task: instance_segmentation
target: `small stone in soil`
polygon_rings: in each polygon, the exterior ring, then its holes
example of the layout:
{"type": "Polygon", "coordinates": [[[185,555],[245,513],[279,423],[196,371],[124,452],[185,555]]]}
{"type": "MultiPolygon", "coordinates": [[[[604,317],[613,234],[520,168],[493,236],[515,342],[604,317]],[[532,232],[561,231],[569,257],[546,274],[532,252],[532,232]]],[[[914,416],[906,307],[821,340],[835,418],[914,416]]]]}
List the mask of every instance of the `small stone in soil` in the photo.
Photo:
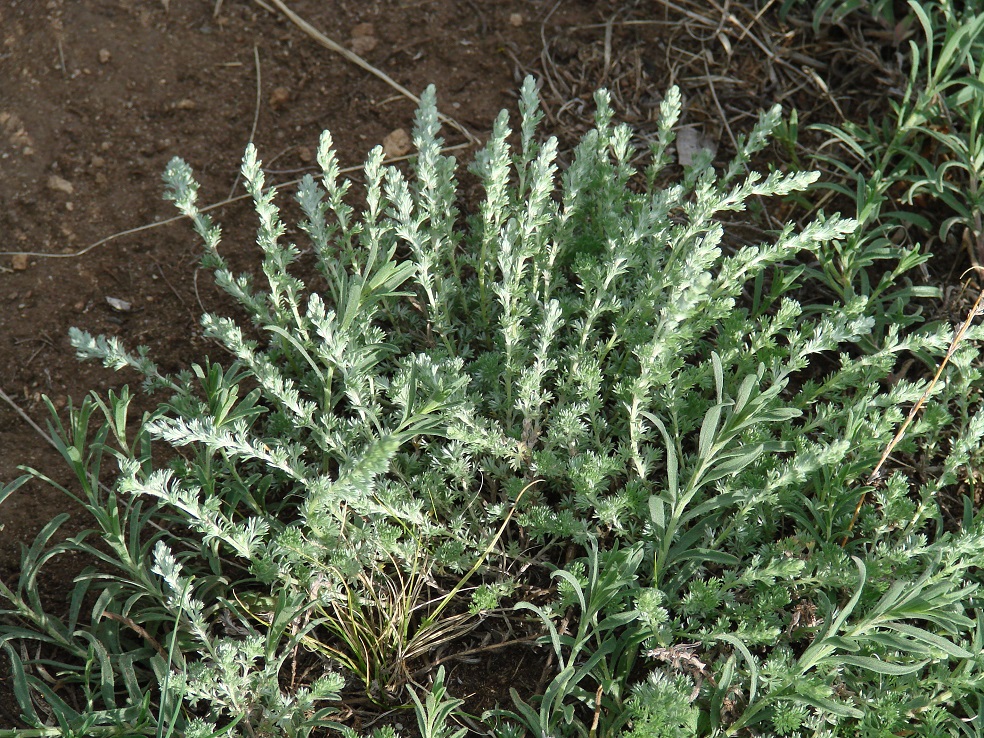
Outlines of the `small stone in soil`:
{"type": "Polygon", "coordinates": [[[406,154],[410,151],[412,145],[412,141],[406,130],[402,128],[397,128],[387,135],[383,140],[382,144],[385,156],[391,158],[402,156],[406,154]]]}
{"type": "Polygon", "coordinates": [[[74,191],[73,185],[65,179],[57,175],[51,175],[48,179],[47,184],[48,188],[54,191],[61,192],[68,195],[72,195],[74,191]]]}
{"type": "Polygon", "coordinates": [[[351,50],[358,55],[362,55],[370,52],[374,50],[378,44],[378,40],[375,36],[375,30],[372,23],[360,23],[353,27],[351,31],[351,37],[348,44],[351,50]]]}
{"type": "Polygon", "coordinates": [[[107,49],[103,48],[98,51],[98,59],[101,64],[106,64],[110,61],[112,57],[111,52],[107,49]]]}
{"type": "Polygon", "coordinates": [[[361,56],[374,50],[379,42],[375,36],[358,36],[350,39],[349,44],[349,48],[356,54],[361,56]]]}
{"type": "Polygon", "coordinates": [[[25,254],[13,254],[11,262],[12,268],[16,271],[25,271],[29,266],[29,257],[25,254]]]}
{"type": "Polygon", "coordinates": [[[272,109],[277,110],[283,108],[290,99],[290,93],[288,89],[284,87],[276,87],[271,93],[269,99],[269,104],[272,109]]]}
{"type": "Polygon", "coordinates": [[[133,306],[130,302],[117,298],[106,295],[105,300],[114,311],[119,312],[129,312],[133,306]]]}

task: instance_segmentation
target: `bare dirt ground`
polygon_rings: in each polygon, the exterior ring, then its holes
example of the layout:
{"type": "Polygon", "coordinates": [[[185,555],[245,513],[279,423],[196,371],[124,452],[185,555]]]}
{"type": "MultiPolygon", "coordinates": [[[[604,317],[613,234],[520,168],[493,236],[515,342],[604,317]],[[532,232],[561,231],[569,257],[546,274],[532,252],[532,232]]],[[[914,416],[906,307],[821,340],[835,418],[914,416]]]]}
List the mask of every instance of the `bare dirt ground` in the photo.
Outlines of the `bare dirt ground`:
{"type": "MultiPolygon", "coordinates": [[[[410,131],[415,103],[379,77],[315,41],[274,6],[245,0],[9,0],[0,5],[0,388],[12,402],[0,402],[0,482],[12,481],[27,464],[67,483],[67,467],[23,416],[45,426],[44,394],[61,410],[93,389],[102,392],[138,379],[77,361],[66,337],[70,326],[119,337],[131,348],[144,343],[164,371],[177,371],[215,349],[202,338],[198,322],[201,312],[231,310],[198,266],[200,245],[189,227],[162,198],[161,172],[173,155],[188,160],[201,183],[201,202],[218,203],[236,194],[238,162],[249,139],[256,142],[270,181],[288,183],[310,169],[320,131],[331,129],[344,167],[359,165],[371,147],[387,142],[390,154],[406,154],[396,130],[410,131]]],[[[683,123],[727,158],[735,132],[751,127],[757,111],[778,102],[819,119],[837,120],[840,109],[862,117],[877,110],[898,80],[857,54],[879,54],[896,40],[875,35],[859,41],[852,32],[809,48],[807,23],[779,23],[769,2],[718,12],[713,3],[566,0],[292,0],[290,8],[314,27],[417,95],[431,82],[437,86],[441,111],[461,126],[444,130],[460,161],[468,162],[500,108],[514,109],[516,91],[527,72],[540,78],[548,130],[559,135],[565,152],[589,124],[595,88],[611,87],[618,117],[648,136],[664,89],[680,84],[687,109],[683,123]]],[[[49,486],[30,481],[0,507],[0,577],[16,578],[20,551],[56,513],[72,509],[68,497],[49,486]]],[[[218,207],[213,214],[225,227],[223,252],[236,269],[249,269],[255,255],[253,210],[241,200],[218,207]]],[[[55,597],[74,573],[63,563],[41,590],[55,597]]],[[[16,721],[12,705],[0,698],[0,727],[16,721]]],[[[492,687],[505,695],[509,682],[492,687]]]]}
{"type": "MultiPolygon", "coordinates": [[[[243,0],[221,3],[217,16],[215,0],[93,0],[74,2],[28,0],[0,5],[0,172],[0,251],[31,253],[0,256],[0,385],[25,413],[44,426],[47,415],[41,396],[48,395],[59,409],[93,389],[104,391],[136,379],[77,362],[66,335],[70,326],[122,338],[130,348],[145,343],[164,370],[174,371],[208,352],[198,327],[199,314],[220,304],[208,273],[196,273],[201,248],[186,220],[148,229],[85,249],[108,236],[174,217],[173,207],[162,199],[161,173],[174,155],[194,166],[204,204],[227,199],[237,181],[238,163],[251,132],[273,182],[295,179],[310,167],[320,131],[331,129],[344,167],[361,164],[367,151],[397,129],[410,130],[415,104],[375,77],[320,46],[280,15],[243,0]]],[[[500,108],[511,106],[516,86],[513,56],[535,58],[539,51],[538,4],[501,2],[481,9],[467,3],[301,2],[293,8],[327,35],[352,48],[417,94],[430,82],[440,86],[442,109],[480,137],[500,108]]],[[[0,572],[16,566],[18,550],[67,500],[57,492],[32,482],[1,508],[0,572]]],[[[0,407],[0,480],[13,480],[22,464],[59,473],[64,465],[42,439],[9,405],[0,407]]],[[[255,220],[248,205],[238,202],[213,213],[225,226],[224,252],[245,269],[253,252],[255,220]]],[[[595,15],[580,5],[571,20],[584,24],[595,15]]],[[[450,129],[448,144],[468,143],[462,135],[450,129]]]]}

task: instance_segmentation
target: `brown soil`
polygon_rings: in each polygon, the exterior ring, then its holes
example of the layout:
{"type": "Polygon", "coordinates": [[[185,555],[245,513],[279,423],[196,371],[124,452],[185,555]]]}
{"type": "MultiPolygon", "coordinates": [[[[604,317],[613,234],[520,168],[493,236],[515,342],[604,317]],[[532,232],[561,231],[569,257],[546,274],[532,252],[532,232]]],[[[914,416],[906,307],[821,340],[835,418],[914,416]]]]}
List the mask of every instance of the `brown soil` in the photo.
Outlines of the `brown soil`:
{"type": "MultiPolygon", "coordinates": [[[[181,156],[195,168],[202,203],[219,202],[237,193],[237,165],[251,132],[273,182],[288,182],[309,169],[320,131],[331,129],[343,166],[354,166],[396,129],[410,130],[415,104],[384,81],[320,45],[280,13],[247,0],[11,0],[0,5],[0,389],[28,416],[45,425],[44,394],[61,410],[93,389],[103,392],[138,379],[77,361],[66,337],[70,326],[121,338],[129,348],[145,344],[164,371],[176,371],[215,349],[201,337],[200,313],[227,307],[198,266],[199,244],[186,220],[147,228],[174,216],[172,206],[161,199],[161,173],[172,156],[181,156]]],[[[683,86],[688,122],[729,150],[731,132],[749,128],[755,112],[773,103],[813,107],[822,96],[810,84],[801,59],[777,64],[797,50],[798,31],[744,33],[757,22],[749,9],[735,9],[741,23],[701,24],[669,3],[535,0],[333,0],[292,0],[290,7],[325,35],[350,48],[415,94],[431,83],[437,85],[440,109],[481,141],[500,108],[514,109],[515,91],[527,72],[541,76],[548,126],[568,148],[590,121],[592,90],[606,85],[612,88],[619,117],[647,135],[663,92],[672,82],[683,86]],[[767,38],[776,58],[767,58],[753,41],[767,38]]],[[[73,508],[64,493],[32,480],[0,505],[0,578],[16,581],[20,551],[55,514],[73,508]]],[[[16,479],[20,465],[32,466],[67,484],[67,466],[10,404],[0,401],[0,483],[16,479]]],[[[235,269],[249,268],[254,253],[253,211],[240,200],[213,212],[225,229],[223,251],[235,269]]],[[[480,669],[462,665],[452,674],[468,693],[484,692],[481,709],[490,706],[489,693],[508,704],[508,679],[481,684],[480,669]]],[[[836,92],[845,74],[833,55],[810,68],[836,92]]],[[[64,564],[41,585],[44,595],[63,595],[74,571],[64,564]]],[[[474,149],[461,131],[444,129],[460,161],[470,161],[474,149]]],[[[0,728],[15,723],[15,707],[0,698],[0,728]]],[[[854,102],[873,99],[864,79],[852,79],[854,102]]],[[[842,93],[841,107],[864,112],[842,93]]]]}
{"type": "MultiPolygon", "coordinates": [[[[161,174],[171,157],[180,156],[194,166],[203,204],[227,199],[237,181],[238,163],[255,122],[254,140],[274,182],[292,180],[309,169],[321,130],[331,129],[343,166],[355,166],[393,130],[411,128],[415,104],[375,77],[320,46],[282,17],[244,0],[214,3],[200,0],[90,0],[83,2],[11,2],[0,8],[0,167],[0,251],[32,253],[0,256],[0,388],[43,427],[47,416],[41,395],[48,395],[59,409],[93,389],[103,391],[137,379],[76,360],[67,338],[69,326],[121,338],[128,347],[147,345],[164,370],[173,371],[201,358],[209,349],[197,324],[202,311],[220,306],[209,275],[197,273],[200,244],[185,220],[123,236],[78,253],[107,236],[174,217],[173,207],[162,199],[161,174]],[[130,309],[116,310],[108,297],[126,302],[130,309]]],[[[439,86],[441,108],[480,138],[499,110],[514,103],[516,57],[532,59],[539,54],[539,22],[545,3],[503,2],[480,9],[471,3],[423,2],[296,2],[293,9],[331,38],[358,49],[365,59],[417,94],[430,82],[439,86]]],[[[28,542],[56,511],[67,509],[65,496],[33,481],[0,507],[0,573],[16,570],[19,544],[28,542]]],[[[64,467],[55,451],[6,403],[0,404],[0,480],[14,480],[21,464],[62,476],[64,467]]],[[[236,266],[249,263],[255,234],[251,209],[240,202],[214,212],[226,232],[223,250],[236,266]]],[[[571,21],[583,23],[599,18],[592,7],[577,7],[571,21]]],[[[446,134],[450,145],[465,142],[453,129],[446,134]]]]}

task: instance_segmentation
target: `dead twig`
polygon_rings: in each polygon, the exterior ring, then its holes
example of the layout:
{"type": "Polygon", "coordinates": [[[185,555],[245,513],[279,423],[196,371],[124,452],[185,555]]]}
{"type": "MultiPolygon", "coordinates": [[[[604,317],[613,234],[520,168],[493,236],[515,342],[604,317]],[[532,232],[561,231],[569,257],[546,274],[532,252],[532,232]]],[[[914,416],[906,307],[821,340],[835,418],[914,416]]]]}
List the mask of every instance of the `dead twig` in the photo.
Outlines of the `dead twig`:
{"type": "Polygon", "coordinates": [[[605,25],[604,44],[604,66],[602,74],[602,82],[606,81],[611,70],[612,54],[612,44],[613,24],[617,13],[611,16],[605,25]]]}
{"type": "Polygon", "coordinates": [[[165,661],[169,663],[170,659],[167,653],[163,648],[149,633],[149,632],[129,617],[124,616],[111,612],[105,611],[101,614],[107,618],[121,623],[127,626],[151,645],[155,650],[165,661]]]}
{"type": "Polygon", "coordinates": [[[738,152],[740,148],[736,137],[733,132],[727,116],[720,102],[715,88],[713,76],[711,74],[706,55],[702,58],[706,74],[707,84],[713,100],[721,119],[722,124],[727,132],[735,151],[738,152]]]}
{"type": "Polygon", "coordinates": [[[50,445],[57,450],[61,451],[58,446],[54,441],[51,436],[46,433],[26,412],[22,410],[10,396],[0,387],[0,398],[5,402],[31,427],[50,445]]]}
{"type": "Polygon", "coordinates": [[[424,667],[414,672],[413,677],[415,678],[441,664],[449,661],[461,659],[472,655],[489,652],[496,650],[513,646],[536,642],[541,637],[538,635],[520,637],[515,639],[469,649],[444,656],[432,662],[430,662],[424,667]]]}
{"type": "MultiPolygon", "coordinates": [[[[984,302],[984,290],[981,290],[966,318],[961,326],[957,330],[945,355],[941,361],[932,379],[923,394],[911,409],[906,419],[895,435],[884,450],[879,461],[867,481],[868,485],[874,485],[881,477],[881,471],[882,467],[896,446],[900,442],[916,415],[930,395],[938,382],[944,369],[962,341],[976,316],[982,313],[982,302],[984,302]]],[[[846,546],[868,494],[866,489],[859,499],[846,533],[841,543],[842,547],[846,546]]]]}
{"type": "MultiPolygon", "coordinates": [[[[542,74],[551,90],[554,94],[555,99],[559,101],[564,99],[557,88],[551,70],[556,74],[556,67],[550,54],[549,48],[549,44],[546,38],[546,25],[550,18],[561,4],[562,0],[558,0],[544,17],[540,25],[542,74]]],[[[548,119],[551,123],[555,123],[555,118],[552,114],[550,108],[544,99],[543,104],[543,109],[548,119]]]]}
{"type": "Polygon", "coordinates": [[[60,34],[56,34],[57,49],[59,54],[60,65],[63,77],[68,78],[68,74],[66,64],[62,40],[60,34]]]}
{"type": "MultiPolygon", "coordinates": [[[[253,144],[258,124],[261,104],[261,88],[262,84],[261,69],[258,45],[254,43],[254,59],[256,82],[255,88],[256,92],[255,96],[254,115],[248,141],[249,144],[253,144]]],[[[241,178],[241,173],[238,169],[236,177],[227,197],[231,199],[241,178]]]]}
{"type": "Polygon", "coordinates": [[[715,29],[718,25],[708,18],[698,14],[667,0],[659,0],[666,8],[671,9],[711,29],[715,29]]]}

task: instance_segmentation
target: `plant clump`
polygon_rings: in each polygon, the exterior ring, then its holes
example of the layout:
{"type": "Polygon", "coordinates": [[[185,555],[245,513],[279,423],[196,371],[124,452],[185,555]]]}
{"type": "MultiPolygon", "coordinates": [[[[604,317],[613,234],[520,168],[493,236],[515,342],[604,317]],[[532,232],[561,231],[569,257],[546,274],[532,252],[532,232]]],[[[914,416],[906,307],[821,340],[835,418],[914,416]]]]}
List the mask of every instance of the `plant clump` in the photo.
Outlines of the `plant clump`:
{"type": "Polygon", "coordinates": [[[423,95],[412,135],[417,154],[406,175],[373,150],[365,165],[365,207],[353,209],[327,132],[318,147],[319,179],[307,175],[297,191],[305,243],[292,244],[252,145],[241,169],[258,217],[263,278],[232,274],[220,250],[220,229],[199,208],[191,169],[176,158],[165,171],[167,194],[205,242],[203,262],[251,321],[205,314],[201,325],[222,350],[177,376],[162,374],[146,352],[74,329],[71,339],[80,357],[138,371],[160,407],[134,422],[129,390],[86,399],[55,427],[62,453],[77,475],[71,490],[92,516],[94,530],[51,544],[64,515],[48,524],[25,555],[19,582],[0,586],[8,605],[0,636],[25,721],[74,735],[305,736],[339,724],[339,704],[355,693],[379,705],[413,705],[421,735],[459,737],[461,708],[433,661],[436,648],[451,656],[490,615],[539,634],[552,669],[542,694],[512,699],[469,723],[500,736],[884,735],[960,733],[984,694],[978,669],[984,634],[974,603],[984,554],[984,522],[969,503],[960,526],[944,526],[937,498],[979,452],[984,416],[968,398],[982,381],[971,339],[951,344],[950,326],[892,322],[862,290],[804,305],[798,297],[830,276],[814,264],[857,233],[856,220],[821,214],[799,229],[789,224],[756,245],[728,238],[728,218],[754,200],[802,192],[817,174],[748,171],[780,119],[778,106],[762,115],[724,171],[704,157],[679,173],[669,165],[681,93],[666,91],[657,139],[645,148],[614,120],[606,92],[596,93],[596,122],[560,173],[555,139],[541,139],[535,84],[522,86],[517,139],[504,112],[471,169],[485,189],[476,212],[461,216],[454,159],[443,154],[433,87],[423,95]],[[86,552],[94,563],[79,576],[66,620],[47,614],[34,588],[40,569],[70,550],[86,552]],[[909,458],[932,457],[930,471],[893,464],[881,479],[868,479],[910,406],[930,390],[925,409],[897,448],[909,458]],[[900,356],[914,356],[930,370],[944,354],[950,359],[944,382],[896,377],[900,356]],[[50,671],[84,695],[84,705],[63,700],[44,677],[50,671]],[[306,283],[295,275],[298,260],[312,260],[318,273],[306,283]],[[532,582],[550,582],[550,598],[530,601],[532,582]],[[117,465],[111,485],[100,482],[104,461],[117,465]]]}

